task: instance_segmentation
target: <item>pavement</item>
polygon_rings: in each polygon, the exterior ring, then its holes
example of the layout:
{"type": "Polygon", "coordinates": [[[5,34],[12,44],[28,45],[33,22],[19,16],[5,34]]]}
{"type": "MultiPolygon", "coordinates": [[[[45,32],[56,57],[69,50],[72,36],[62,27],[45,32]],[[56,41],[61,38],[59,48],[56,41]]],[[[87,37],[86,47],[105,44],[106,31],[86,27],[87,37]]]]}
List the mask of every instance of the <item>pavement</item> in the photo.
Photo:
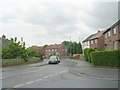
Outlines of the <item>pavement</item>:
{"type": "Polygon", "coordinates": [[[111,80],[118,80],[118,69],[116,68],[110,68],[106,67],[108,68],[103,67],[105,68],[101,67],[94,67],[92,64],[82,60],[79,60],[74,62],[77,62],[77,65],[75,66],[70,68],[69,71],[74,74],[85,77],[98,79],[111,80]]]}

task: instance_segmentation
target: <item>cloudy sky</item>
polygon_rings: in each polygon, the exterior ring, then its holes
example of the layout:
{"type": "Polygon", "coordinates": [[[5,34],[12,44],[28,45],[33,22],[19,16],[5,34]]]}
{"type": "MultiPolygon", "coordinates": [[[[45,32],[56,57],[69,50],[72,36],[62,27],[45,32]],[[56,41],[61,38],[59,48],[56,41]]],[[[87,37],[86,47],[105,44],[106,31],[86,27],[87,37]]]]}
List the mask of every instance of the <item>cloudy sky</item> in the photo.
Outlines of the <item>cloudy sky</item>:
{"type": "Polygon", "coordinates": [[[36,45],[40,46],[42,45],[49,44],[60,43],[65,40],[70,40],[70,36],[72,41],[81,41],[91,34],[97,32],[100,28],[100,30],[106,28],[110,26],[118,20],[118,0],[114,0],[103,2],[93,1],[89,2],[86,0],[0,0],[0,37],[4,34],[7,38],[14,37],[18,37],[19,40],[22,36],[23,37],[27,47],[29,46],[36,45]]]}

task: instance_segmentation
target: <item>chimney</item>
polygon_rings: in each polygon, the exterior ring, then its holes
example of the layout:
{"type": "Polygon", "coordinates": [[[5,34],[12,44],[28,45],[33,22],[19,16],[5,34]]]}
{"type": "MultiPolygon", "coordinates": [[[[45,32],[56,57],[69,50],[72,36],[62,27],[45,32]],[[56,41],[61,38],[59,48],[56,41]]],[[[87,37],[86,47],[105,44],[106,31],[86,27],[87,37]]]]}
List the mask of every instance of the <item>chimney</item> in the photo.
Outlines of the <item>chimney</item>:
{"type": "Polygon", "coordinates": [[[2,35],[2,38],[6,39],[6,36],[4,35],[2,35]]]}
{"type": "Polygon", "coordinates": [[[98,34],[100,31],[101,30],[98,30],[98,34]]]}

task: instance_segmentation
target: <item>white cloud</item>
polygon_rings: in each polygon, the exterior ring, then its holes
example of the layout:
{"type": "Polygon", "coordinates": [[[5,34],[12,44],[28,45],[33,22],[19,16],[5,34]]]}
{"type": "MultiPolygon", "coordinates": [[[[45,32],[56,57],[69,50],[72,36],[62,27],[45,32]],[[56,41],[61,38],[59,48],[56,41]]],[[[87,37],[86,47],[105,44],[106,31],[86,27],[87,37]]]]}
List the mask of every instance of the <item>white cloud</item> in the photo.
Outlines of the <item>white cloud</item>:
{"type": "Polygon", "coordinates": [[[27,47],[28,46],[37,45],[41,45],[53,43],[60,43],[65,40],[70,40],[70,36],[72,39],[77,41],[79,37],[81,41],[86,37],[92,33],[96,32],[98,28],[103,28],[108,27],[117,20],[118,16],[117,11],[118,5],[117,7],[117,2],[90,2],[78,0],[29,0],[1,0],[0,3],[0,17],[1,31],[2,29],[1,35],[4,34],[8,37],[13,37],[17,36],[19,38],[23,37],[26,42],[27,47]]]}

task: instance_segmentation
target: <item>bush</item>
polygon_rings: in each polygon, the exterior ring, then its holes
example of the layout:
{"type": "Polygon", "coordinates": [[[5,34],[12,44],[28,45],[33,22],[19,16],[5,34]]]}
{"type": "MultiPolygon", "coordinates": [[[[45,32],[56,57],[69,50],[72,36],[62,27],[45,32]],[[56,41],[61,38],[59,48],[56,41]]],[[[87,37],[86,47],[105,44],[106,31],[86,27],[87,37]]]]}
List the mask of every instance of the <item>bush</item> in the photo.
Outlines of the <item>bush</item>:
{"type": "Polygon", "coordinates": [[[87,62],[88,61],[88,57],[87,52],[88,48],[84,49],[84,58],[87,62]]]}
{"type": "Polygon", "coordinates": [[[115,67],[119,67],[120,63],[119,58],[120,60],[120,50],[115,50],[113,51],[96,51],[91,53],[92,64],[93,63],[95,65],[106,66],[115,67]]]}
{"type": "Polygon", "coordinates": [[[87,48],[85,49],[84,50],[84,59],[87,61],[91,62],[91,57],[90,53],[96,50],[91,48],[87,48]]]}
{"type": "Polygon", "coordinates": [[[91,48],[87,50],[88,60],[90,63],[91,61],[91,55],[90,54],[94,51],[96,50],[91,48]]]}

